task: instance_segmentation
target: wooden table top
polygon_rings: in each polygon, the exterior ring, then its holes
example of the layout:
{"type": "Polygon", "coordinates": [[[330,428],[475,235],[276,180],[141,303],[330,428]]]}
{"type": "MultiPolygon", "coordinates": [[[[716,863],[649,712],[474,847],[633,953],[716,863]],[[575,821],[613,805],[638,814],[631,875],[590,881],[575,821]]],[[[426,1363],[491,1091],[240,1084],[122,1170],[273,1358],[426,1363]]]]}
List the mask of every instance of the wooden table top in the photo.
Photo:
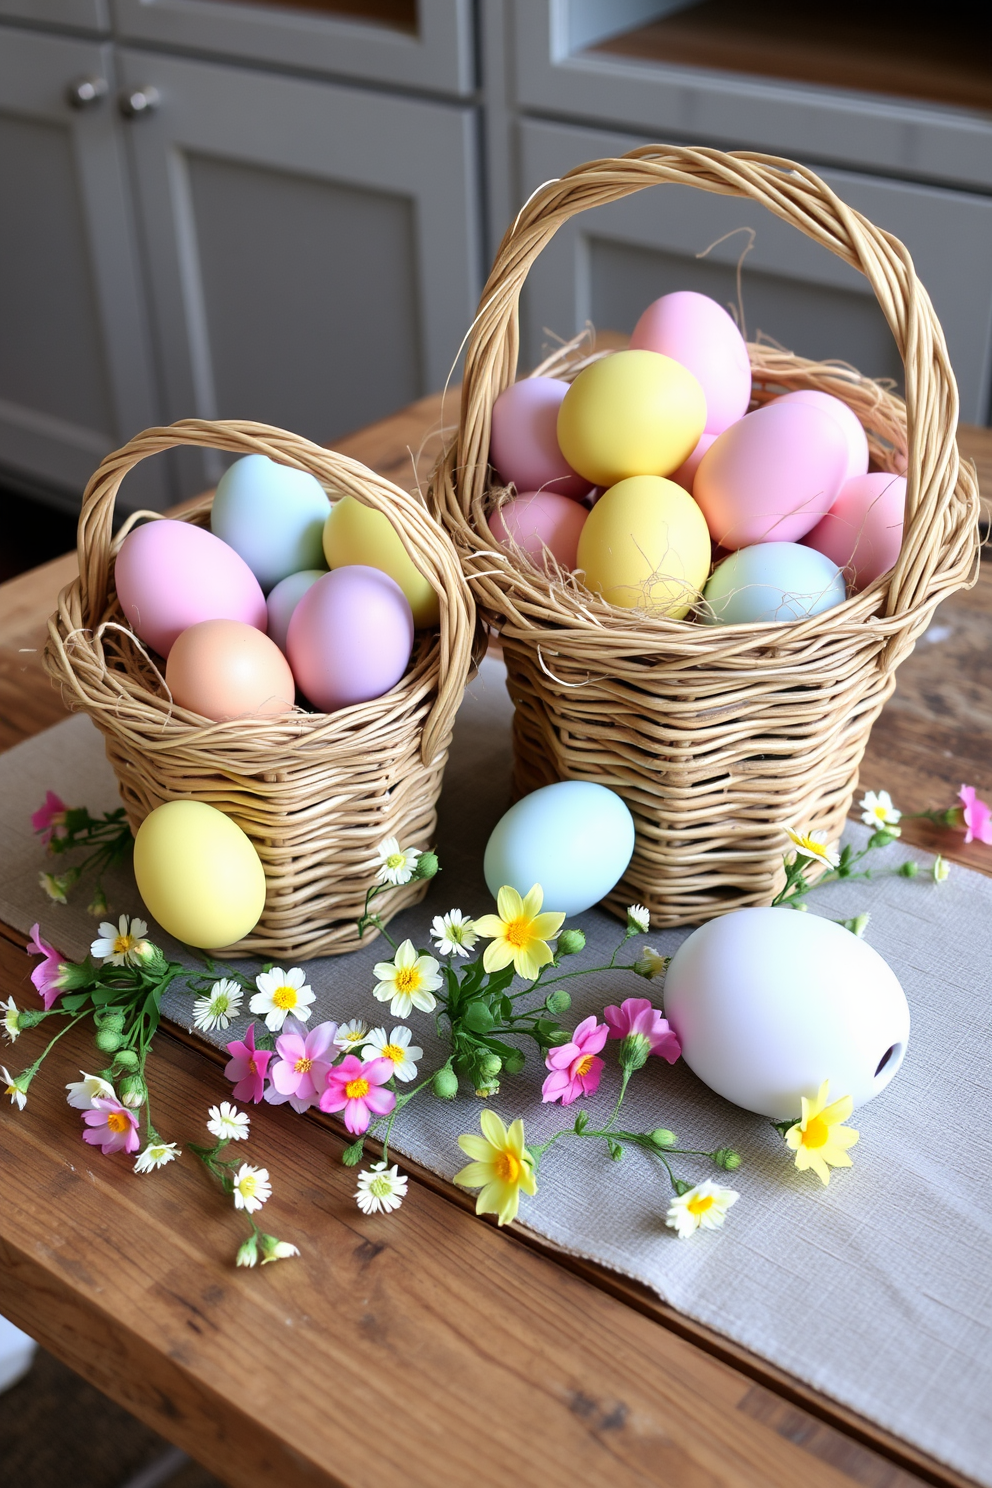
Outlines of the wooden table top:
{"type": "MultiPolygon", "coordinates": [[[[300,1245],[302,1258],[264,1273],[235,1271],[228,1259],[241,1236],[237,1221],[191,1158],[156,1176],[136,1179],[125,1164],[90,1159],[62,1086],[89,1057],[90,1037],[77,1029],[58,1044],[22,1113],[0,1109],[0,1311],[88,1379],[236,1488],[415,1488],[422,1485],[661,1485],[671,1488],[908,1488],[914,1484],[963,1485],[963,1478],[607,1270],[561,1255],[518,1227],[503,1231],[472,1213],[472,1198],[407,1162],[411,1186],[400,1217],[362,1217],[353,1202],[354,1173],[340,1165],[341,1130],[332,1119],[265,1106],[254,1109],[251,1161],[268,1166],[275,1182],[272,1224],[300,1245]]],[[[866,788],[887,788],[906,812],[949,803],[963,780],[988,788],[992,695],[992,579],[983,574],[976,588],[947,602],[899,675],[899,688],[876,725],[861,776],[866,788]]],[[[39,663],[46,622],[58,591],[76,572],[72,554],[0,586],[0,749],[26,738],[66,716],[39,663]]],[[[225,1095],[216,1052],[164,1028],[148,1065],[160,1126],[182,1142],[201,1139],[207,1107],[225,1095]]],[[[439,443],[440,399],[433,396],[336,446],[405,486],[430,466],[439,443]]],[[[24,937],[0,925],[0,993],[32,1005],[24,937]]],[[[944,855],[992,873],[992,849],[941,833],[944,855]]],[[[959,442],[978,463],[989,495],[992,431],[961,429],[959,442]]],[[[931,847],[938,839],[926,824],[912,823],[905,838],[931,847]]],[[[30,1059],[40,1041],[33,1030],[20,1044],[30,1059]]]]}

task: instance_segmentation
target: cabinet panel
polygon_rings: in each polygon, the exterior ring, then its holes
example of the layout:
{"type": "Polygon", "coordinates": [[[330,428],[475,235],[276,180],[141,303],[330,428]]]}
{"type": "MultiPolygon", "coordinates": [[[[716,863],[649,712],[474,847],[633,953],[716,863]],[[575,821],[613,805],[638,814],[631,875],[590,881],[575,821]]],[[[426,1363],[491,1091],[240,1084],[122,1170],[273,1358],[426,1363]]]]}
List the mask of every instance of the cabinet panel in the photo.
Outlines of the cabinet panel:
{"type": "MultiPolygon", "coordinates": [[[[901,379],[901,366],[891,334],[868,283],[861,274],[759,206],[682,186],[663,186],[578,216],[562,228],[531,270],[525,294],[525,344],[528,363],[540,361],[549,331],[569,337],[588,319],[605,329],[630,330],[643,307],[660,294],[688,287],[736,304],[736,264],[753,231],[755,244],[744,260],[742,275],[745,326],[751,338],[760,331],[798,353],[813,357],[841,357],[870,375],[901,379]]],[[[982,423],[987,421],[992,353],[992,200],[942,189],[918,187],[840,171],[824,171],[824,177],[844,200],[905,241],[941,320],[961,392],[962,419],[982,423]]],[[[541,184],[586,160],[621,154],[645,142],[635,137],[528,121],[521,124],[522,199],[541,184]]]]}
{"type": "Polygon", "coordinates": [[[40,25],[48,24],[98,32],[106,32],[110,30],[109,0],[0,0],[0,17],[21,20],[40,25]]]}

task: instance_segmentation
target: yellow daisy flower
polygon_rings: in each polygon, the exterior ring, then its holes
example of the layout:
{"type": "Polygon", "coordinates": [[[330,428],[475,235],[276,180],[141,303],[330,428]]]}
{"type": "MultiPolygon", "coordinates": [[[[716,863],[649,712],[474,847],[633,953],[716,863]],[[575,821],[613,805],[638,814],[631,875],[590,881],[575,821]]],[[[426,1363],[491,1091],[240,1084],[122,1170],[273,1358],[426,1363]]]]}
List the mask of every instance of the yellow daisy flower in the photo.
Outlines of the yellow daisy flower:
{"type": "Polygon", "coordinates": [[[542,966],[553,960],[553,954],[547,942],[560,930],[565,918],[565,913],[541,912],[544,890],[536,883],[523,900],[516,890],[508,886],[500,888],[497,898],[498,913],[484,916],[474,924],[477,934],[492,941],[485,951],[483,961],[485,972],[490,973],[504,968],[512,962],[518,975],[527,980],[536,980],[542,966]]]}
{"type": "Polygon", "coordinates": [[[493,1110],[485,1109],[480,1114],[480,1124],[483,1135],[465,1134],[458,1137],[459,1146],[473,1160],[455,1175],[454,1182],[462,1186],[480,1189],[476,1202],[476,1214],[495,1213],[500,1226],[513,1220],[518,1213],[520,1189],[533,1196],[537,1191],[532,1158],[524,1144],[524,1126],[521,1119],[514,1120],[508,1130],[493,1110]]]}
{"type": "Polygon", "coordinates": [[[787,827],[786,832],[796,849],[798,854],[812,860],[822,862],[832,868],[837,867],[840,855],[825,842],[826,833],[821,831],[799,833],[787,827]]]}
{"type": "Polygon", "coordinates": [[[852,1096],[846,1095],[828,1105],[829,1079],[821,1084],[817,1097],[813,1101],[802,1096],[802,1118],[785,1133],[785,1142],[796,1154],[795,1163],[798,1170],[813,1169],[825,1186],[830,1180],[829,1167],[852,1166],[847,1150],[859,1140],[859,1132],[841,1125],[851,1116],[853,1108],[852,1096]]]}

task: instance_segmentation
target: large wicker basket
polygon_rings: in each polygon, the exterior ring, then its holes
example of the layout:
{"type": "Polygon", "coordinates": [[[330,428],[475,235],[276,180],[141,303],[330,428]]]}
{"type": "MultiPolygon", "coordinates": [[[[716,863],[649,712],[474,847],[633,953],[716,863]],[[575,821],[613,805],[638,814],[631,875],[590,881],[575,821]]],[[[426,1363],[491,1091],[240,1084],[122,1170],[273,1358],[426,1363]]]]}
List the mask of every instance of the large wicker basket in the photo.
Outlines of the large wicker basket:
{"type": "MultiPolygon", "coordinates": [[[[356,462],[279,429],[253,423],[189,420],[144,433],[104,460],[85,492],[78,533],[79,577],[63,591],[49,627],[46,666],[72,708],[85,710],[103,734],[132,828],[163,801],[190,798],[205,801],[228,813],[250,836],[264,865],[268,892],[262,919],[235,951],[297,960],[356,948],[355,922],[377,870],[376,845],[389,835],[424,849],[433,841],[437,802],[454,719],[472,661],[475,609],[450,541],[420,502],[356,462]],[[114,556],[137,517],[156,517],[156,513],[137,513],[112,536],[115,495],[126,472],[144,457],[184,444],[213,447],[238,454],[259,453],[317,476],[331,495],[349,495],[390,517],[412,559],[440,594],[440,632],[418,634],[410,667],[401,682],[383,697],[327,715],[297,711],[283,718],[212,723],[173,704],[158,669],[124,624],[113,584],[114,556]]],[[[423,895],[427,883],[416,881],[383,894],[376,902],[384,920],[423,895]]],[[[207,526],[211,502],[207,500],[182,514],[184,520],[207,526]]]]}
{"type": "Polygon", "coordinates": [[[870,727],[894,687],[896,666],[910,651],[942,598],[973,580],[977,545],[977,486],[972,469],[960,467],[955,439],[959,400],[942,333],[906,247],[847,206],[813,173],[788,161],[754,154],[655,145],[584,165],[535,192],[503,239],[469,340],[458,441],[435,471],[429,498],[452,535],[483,616],[501,635],[514,709],[515,789],[519,795],[559,778],[591,780],[615,789],[629,804],[638,830],[630,869],[605,904],[619,914],[630,901],[642,901],[658,924],[690,924],[743,905],[768,903],[782,880],[783,827],[794,824],[838,836],[851,804],[870,727]],[[609,605],[563,574],[551,577],[494,542],[485,519],[499,496],[487,465],[493,400],[517,375],[519,293],[532,263],[560,226],[577,213],[666,182],[686,184],[719,194],[753,199],[866,274],[877,296],[905,363],[906,402],[842,364],[819,364],[761,345],[750,345],[756,404],[787,388],[817,387],[845,399],[863,421],[878,468],[908,470],[907,525],[895,570],[829,613],[801,622],[713,627],[634,614],[609,605]]]}

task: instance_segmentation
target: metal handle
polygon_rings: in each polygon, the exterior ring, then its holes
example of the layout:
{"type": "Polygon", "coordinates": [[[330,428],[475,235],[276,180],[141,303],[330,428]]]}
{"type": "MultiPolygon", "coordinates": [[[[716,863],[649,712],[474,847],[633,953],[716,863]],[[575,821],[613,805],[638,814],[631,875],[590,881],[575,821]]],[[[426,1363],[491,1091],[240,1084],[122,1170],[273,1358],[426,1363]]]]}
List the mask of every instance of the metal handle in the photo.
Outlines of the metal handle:
{"type": "Polygon", "coordinates": [[[75,109],[80,110],[87,109],[99,104],[108,91],[108,84],[105,78],[97,76],[85,76],[75,80],[67,85],[65,94],[68,104],[75,109]]]}
{"type": "Polygon", "coordinates": [[[160,94],[154,86],[143,86],[120,95],[118,102],[119,109],[122,116],[128,119],[132,119],[152,113],[160,104],[160,94]]]}

